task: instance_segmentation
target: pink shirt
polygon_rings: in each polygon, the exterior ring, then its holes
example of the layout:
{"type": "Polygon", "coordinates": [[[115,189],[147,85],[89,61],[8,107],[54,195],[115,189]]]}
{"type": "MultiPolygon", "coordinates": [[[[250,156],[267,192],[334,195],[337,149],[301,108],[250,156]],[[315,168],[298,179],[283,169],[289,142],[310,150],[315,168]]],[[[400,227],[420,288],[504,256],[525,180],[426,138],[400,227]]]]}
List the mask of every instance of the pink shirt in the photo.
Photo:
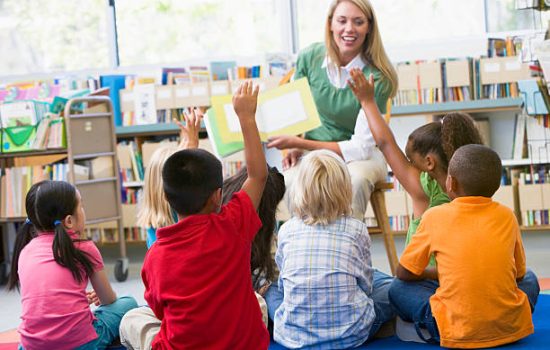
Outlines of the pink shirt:
{"type": "MultiPolygon", "coordinates": [[[[18,329],[21,336],[21,342],[26,350],[43,349],[72,349],[98,338],[92,323],[95,317],[91,311],[86,297],[87,277],[80,283],[76,281],[69,270],[54,261],[52,249],[54,233],[43,233],[30,241],[21,252],[18,271],[21,287],[22,313],[22,322],[18,329]]],[[[103,260],[93,241],[75,242],[76,247],[88,253],[95,271],[103,269],[103,260]]]]}

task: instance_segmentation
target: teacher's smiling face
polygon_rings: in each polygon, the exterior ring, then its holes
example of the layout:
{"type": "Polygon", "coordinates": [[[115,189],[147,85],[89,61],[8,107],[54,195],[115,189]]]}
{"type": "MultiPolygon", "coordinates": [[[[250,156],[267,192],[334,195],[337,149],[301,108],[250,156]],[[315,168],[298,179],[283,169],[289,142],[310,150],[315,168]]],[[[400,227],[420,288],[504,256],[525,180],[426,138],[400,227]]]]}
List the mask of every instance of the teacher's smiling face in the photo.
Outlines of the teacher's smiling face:
{"type": "Polygon", "coordinates": [[[356,55],[360,53],[367,34],[369,30],[369,23],[367,18],[360,8],[351,2],[347,1],[343,1],[337,5],[333,13],[330,27],[334,41],[339,50],[340,59],[343,66],[347,65],[356,55]]]}

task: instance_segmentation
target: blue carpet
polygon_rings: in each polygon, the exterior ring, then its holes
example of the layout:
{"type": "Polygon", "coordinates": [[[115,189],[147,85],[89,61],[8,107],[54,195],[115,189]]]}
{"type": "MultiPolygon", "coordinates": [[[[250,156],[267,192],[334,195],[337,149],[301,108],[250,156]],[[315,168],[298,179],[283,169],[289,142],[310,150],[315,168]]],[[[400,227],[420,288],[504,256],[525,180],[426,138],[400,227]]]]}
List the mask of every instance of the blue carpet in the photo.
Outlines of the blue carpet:
{"type": "MultiPolygon", "coordinates": [[[[539,349],[550,348],[550,295],[540,295],[536,307],[533,317],[535,329],[535,333],[517,342],[500,347],[507,350],[520,349],[539,349]]],[[[370,350],[377,349],[435,349],[435,346],[427,344],[422,344],[411,342],[402,342],[394,336],[381,339],[376,339],[369,343],[356,349],[368,349],[370,350]]],[[[272,341],[269,350],[286,350],[286,348],[272,341]]]]}

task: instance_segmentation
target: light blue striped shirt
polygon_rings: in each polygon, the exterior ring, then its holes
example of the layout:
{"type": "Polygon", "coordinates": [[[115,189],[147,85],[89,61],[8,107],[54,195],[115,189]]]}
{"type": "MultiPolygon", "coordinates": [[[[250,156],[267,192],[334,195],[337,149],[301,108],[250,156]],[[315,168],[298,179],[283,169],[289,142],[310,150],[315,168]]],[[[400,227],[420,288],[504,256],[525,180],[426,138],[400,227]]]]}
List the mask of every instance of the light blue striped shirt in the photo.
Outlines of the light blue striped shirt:
{"type": "Polygon", "coordinates": [[[328,225],[307,225],[297,218],[292,218],[279,229],[276,262],[280,270],[278,285],[284,296],[281,306],[276,310],[274,318],[274,340],[289,348],[328,349],[344,349],[359,346],[367,340],[371,326],[376,316],[371,298],[373,274],[370,252],[371,241],[365,223],[350,217],[342,217],[328,225]]]}

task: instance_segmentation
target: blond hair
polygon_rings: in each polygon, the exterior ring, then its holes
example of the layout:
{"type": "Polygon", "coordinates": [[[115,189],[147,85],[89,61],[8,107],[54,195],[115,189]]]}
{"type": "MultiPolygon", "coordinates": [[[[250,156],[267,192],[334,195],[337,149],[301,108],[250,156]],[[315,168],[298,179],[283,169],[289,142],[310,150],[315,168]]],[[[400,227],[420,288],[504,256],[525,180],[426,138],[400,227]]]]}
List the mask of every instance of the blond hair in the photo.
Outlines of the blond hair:
{"type": "Polygon", "coordinates": [[[164,193],[162,177],[162,169],[165,162],[170,156],[178,150],[178,146],[169,145],[163,145],[152,153],[150,161],[145,171],[143,191],[138,209],[137,222],[137,226],[149,228],[149,227],[158,228],[173,224],[175,223],[173,218],[172,211],[164,193]]]}
{"type": "Polygon", "coordinates": [[[301,160],[295,182],[293,183],[290,207],[293,214],[299,217],[308,225],[321,224],[327,224],[336,220],[339,216],[351,214],[352,192],[351,178],[345,164],[341,158],[333,152],[326,150],[317,150],[309,153],[301,160]]]}
{"type": "Polygon", "coordinates": [[[325,45],[327,49],[327,54],[331,60],[338,68],[342,65],[339,54],[339,50],[333,37],[331,29],[331,23],[335,9],[341,3],[347,1],[357,6],[364,14],[368,21],[369,27],[369,31],[363,44],[363,48],[361,53],[364,59],[378,69],[390,82],[392,87],[390,97],[394,97],[397,91],[398,83],[397,74],[386,53],[383,45],[378,27],[376,17],[372,6],[368,0],[334,0],[330,5],[326,23],[325,34],[325,45]]]}

